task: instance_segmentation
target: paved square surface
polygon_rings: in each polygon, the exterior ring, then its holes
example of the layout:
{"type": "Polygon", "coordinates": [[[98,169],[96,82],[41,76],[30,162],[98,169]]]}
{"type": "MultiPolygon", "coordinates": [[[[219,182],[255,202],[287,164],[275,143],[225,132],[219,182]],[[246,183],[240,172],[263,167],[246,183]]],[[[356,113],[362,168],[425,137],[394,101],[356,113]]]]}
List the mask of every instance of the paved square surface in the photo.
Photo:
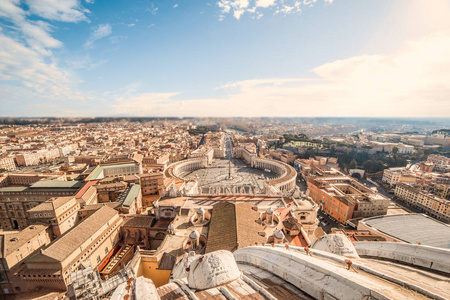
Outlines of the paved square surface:
{"type": "Polygon", "coordinates": [[[252,168],[246,165],[244,161],[236,158],[232,158],[230,159],[214,159],[213,163],[206,168],[180,174],[184,178],[196,178],[199,183],[199,191],[202,193],[209,193],[218,188],[228,188],[232,191],[239,192],[242,188],[247,194],[251,187],[255,193],[263,193],[263,183],[266,178],[272,178],[276,177],[276,174],[272,172],[266,172],[263,170],[252,168]],[[229,172],[231,170],[231,178],[228,178],[229,172]]]}

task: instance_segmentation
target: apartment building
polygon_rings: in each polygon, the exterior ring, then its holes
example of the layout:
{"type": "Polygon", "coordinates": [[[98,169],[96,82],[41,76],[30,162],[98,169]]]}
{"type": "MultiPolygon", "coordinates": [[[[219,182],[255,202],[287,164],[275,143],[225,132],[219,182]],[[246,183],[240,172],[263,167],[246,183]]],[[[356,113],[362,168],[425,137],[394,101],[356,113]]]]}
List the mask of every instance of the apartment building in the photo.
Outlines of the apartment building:
{"type": "Polygon", "coordinates": [[[353,218],[386,215],[390,200],[373,190],[362,185],[352,178],[344,175],[337,176],[317,177],[309,177],[308,184],[309,196],[317,203],[322,206],[323,210],[339,222],[344,223],[348,220],[353,218]]]}
{"type": "Polygon", "coordinates": [[[16,161],[18,166],[30,166],[39,164],[42,157],[40,154],[36,153],[33,153],[29,152],[31,153],[27,153],[17,154],[15,157],[16,161]]]}
{"type": "Polygon", "coordinates": [[[436,169],[437,168],[442,169],[446,169],[450,168],[450,158],[440,155],[432,154],[428,156],[427,160],[433,163],[436,169]]]}
{"type": "Polygon", "coordinates": [[[17,168],[14,157],[2,157],[4,158],[0,158],[0,169],[8,170],[9,171],[14,170],[17,168]]]}
{"type": "Polygon", "coordinates": [[[437,196],[431,193],[426,190],[421,186],[416,184],[407,184],[401,183],[396,186],[395,191],[395,196],[399,198],[413,207],[419,209],[432,217],[445,222],[450,222],[450,200],[444,199],[437,196]]]}
{"type": "Polygon", "coordinates": [[[385,169],[383,173],[382,182],[389,184],[391,187],[394,186],[399,183],[415,183],[417,180],[416,176],[411,172],[410,172],[403,167],[399,167],[401,168],[393,168],[385,169]]]}

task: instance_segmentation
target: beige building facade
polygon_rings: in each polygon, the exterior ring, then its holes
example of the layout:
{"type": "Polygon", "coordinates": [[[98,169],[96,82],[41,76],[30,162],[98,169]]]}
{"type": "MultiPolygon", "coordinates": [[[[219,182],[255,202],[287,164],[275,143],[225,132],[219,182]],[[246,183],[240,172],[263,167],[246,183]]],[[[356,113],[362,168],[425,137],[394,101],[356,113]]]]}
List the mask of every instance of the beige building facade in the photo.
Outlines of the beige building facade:
{"type": "Polygon", "coordinates": [[[5,158],[0,158],[0,169],[4,169],[9,171],[14,170],[17,168],[14,157],[3,157],[5,158]]]}
{"type": "Polygon", "coordinates": [[[120,227],[122,220],[117,211],[109,207],[104,206],[80,223],[74,228],[54,242],[39,254],[30,258],[25,261],[25,267],[19,271],[19,275],[26,283],[28,290],[34,290],[42,286],[44,286],[50,289],[64,291],[71,282],[70,273],[77,270],[81,264],[95,268],[103,260],[118,241],[120,227]]]}
{"type": "Polygon", "coordinates": [[[21,279],[21,278],[14,275],[24,260],[41,249],[46,245],[50,244],[51,240],[51,231],[48,225],[31,225],[19,232],[13,231],[0,234],[0,299],[4,295],[9,295],[19,293],[26,290],[25,284],[21,279]]]}
{"type": "Polygon", "coordinates": [[[75,197],[70,196],[68,197],[63,197],[53,198],[48,200],[29,210],[28,211],[30,223],[48,223],[52,228],[54,238],[61,236],[63,234],[75,226],[78,221],[78,212],[80,208],[80,205],[75,197]]]}
{"type": "Polygon", "coordinates": [[[413,207],[421,210],[431,216],[439,220],[446,222],[450,222],[450,200],[440,198],[433,194],[423,190],[420,186],[416,185],[408,184],[397,184],[395,191],[395,196],[396,196],[413,207]]]}
{"type": "Polygon", "coordinates": [[[417,179],[413,174],[405,169],[406,168],[400,167],[402,168],[393,168],[385,169],[383,173],[382,182],[389,184],[391,187],[394,186],[399,183],[414,183],[418,180],[417,179]]]}
{"type": "Polygon", "coordinates": [[[24,228],[28,226],[29,224],[27,211],[32,208],[49,199],[62,196],[74,196],[80,188],[84,185],[84,182],[71,181],[45,180],[33,183],[31,186],[18,186],[0,188],[0,227],[7,230],[24,228]]]}

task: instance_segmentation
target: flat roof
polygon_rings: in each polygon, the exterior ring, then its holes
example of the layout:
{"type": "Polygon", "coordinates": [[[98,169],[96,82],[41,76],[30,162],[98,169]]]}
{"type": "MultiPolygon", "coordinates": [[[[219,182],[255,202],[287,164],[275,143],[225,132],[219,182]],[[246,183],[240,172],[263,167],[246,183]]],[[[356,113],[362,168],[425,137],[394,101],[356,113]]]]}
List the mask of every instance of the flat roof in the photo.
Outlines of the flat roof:
{"type": "Polygon", "coordinates": [[[84,185],[84,182],[78,181],[68,181],[48,180],[42,180],[44,181],[39,181],[35,183],[33,183],[30,187],[31,189],[40,188],[75,188],[77,189],[84,185]]]}
{"type": "Polygon", "coordinates": [[[138,164],[136,163],[125,163],[121,164],[103,165],[99,165],[95,171],[91,174],[88,176],[87,180],[96,180],[100,174],[104,169],[114,168],[121,167],[128,167],[135,166],[138,164]]]}
{"type": "Polygon", "coordinates": [[[129,206],[131,205],[134,200],[138,197],[141,188],[142,187],[138,184],[132,186],[128,189],[127,194],[123,202],[122,201],[122,205],[129,206]]]}
{"type": "Polygon", "coordinates": [[[0,253],[1,257],[5,258],[13,252],[17,250],[23,245],[28,243],[31,239],[47,229],[50,226],[44,225],[30,225],[24,229],[19,232],[5,232],[0,235],[0,253]],[[1,243],[1,239],[3,239],[3,243],[1,243]]]}
{"type": "Polygon", "coordinates": [[[78,181],[66,181],[50,180],[45,181],[39,181],[33,184],[29,187],[6,187],[0,188],[0,192],[28,192],[47,191],[51,190],[62,191],[66,191],[73,192],[77,190],[83,186],[84,182],[78,181]]]}
{"type": "Polygon", "coordinates": [[[28,189],[28,187],[2,187],[4,188],[0,188],[0,192],[20,192],[24,191],[28,189]]]}
{"type": "Polygon", "coordinates": [[[360,221],[376,229],[381,232],[406,242],[414,244],[419,242],[423,245],[427,245],[437,247],[450,249],[450,225],[445,224],[423,214],[398,214],[394,215],[387,215],[368,218],[360,221]]]}

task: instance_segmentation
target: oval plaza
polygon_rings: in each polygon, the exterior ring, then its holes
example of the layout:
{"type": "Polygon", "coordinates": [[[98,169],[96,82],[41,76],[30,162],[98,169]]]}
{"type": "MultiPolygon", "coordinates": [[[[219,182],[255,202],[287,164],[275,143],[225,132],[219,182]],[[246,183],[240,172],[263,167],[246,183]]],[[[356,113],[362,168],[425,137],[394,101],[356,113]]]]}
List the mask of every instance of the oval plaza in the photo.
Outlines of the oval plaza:
{"type": "Polygon", "coordinates": [[[296,170],[293,167],[283,162],[259,157],[244,147],[240,148],[233,148],[230,136],[223,136],[222,141],[218,148],[201,149],[201,150],[191,154],[189,159],[175,163],[167,167],[165,171],[165,177],[177,179],[186,183],[182,188],[177,188],[175,183],[168,191],[191,195],[202,194],[258,194],[279,195],[288,194],[295,189],[296,170]]]}

